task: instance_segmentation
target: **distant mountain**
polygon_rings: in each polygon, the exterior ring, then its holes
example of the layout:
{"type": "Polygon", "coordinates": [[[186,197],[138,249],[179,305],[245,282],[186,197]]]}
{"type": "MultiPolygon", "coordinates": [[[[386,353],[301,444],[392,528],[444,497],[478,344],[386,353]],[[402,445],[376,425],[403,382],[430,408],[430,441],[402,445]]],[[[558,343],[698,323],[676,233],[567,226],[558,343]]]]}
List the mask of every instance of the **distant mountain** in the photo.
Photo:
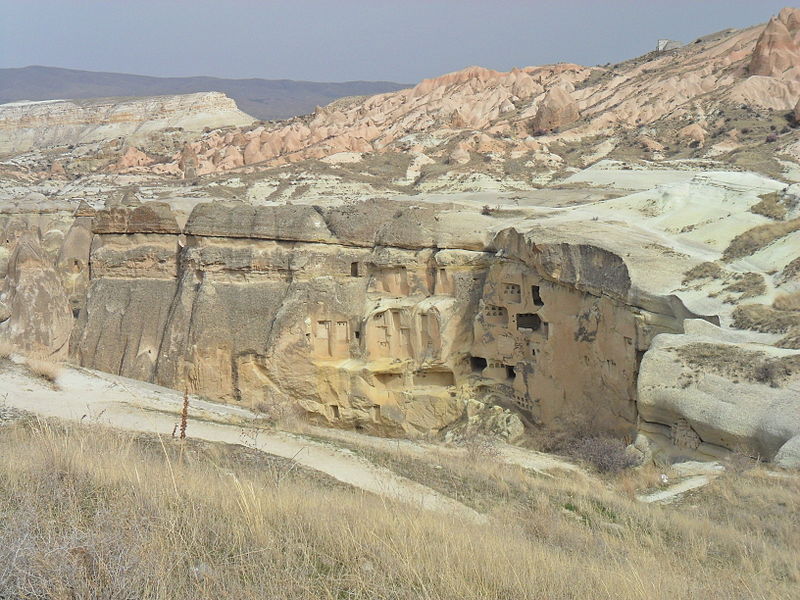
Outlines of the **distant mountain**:
{"type": "Polygon", "coordinates": [[[77,70],[39,66],[0,69],[0,104],[20,100],[38,100],[92,98],[118,96],[151,96],[213,91],[222,92],[235,100],[239,109],[260,120],[283,119],[312,112],[317,105],[325,105],[339,98],[350,96],[370,95],[396,91],[412,85],[381,81],[354,81],[333,83],[286,80],[248,79],[228,79],[209,77],[178,77],[172,78],[77,70]]]}

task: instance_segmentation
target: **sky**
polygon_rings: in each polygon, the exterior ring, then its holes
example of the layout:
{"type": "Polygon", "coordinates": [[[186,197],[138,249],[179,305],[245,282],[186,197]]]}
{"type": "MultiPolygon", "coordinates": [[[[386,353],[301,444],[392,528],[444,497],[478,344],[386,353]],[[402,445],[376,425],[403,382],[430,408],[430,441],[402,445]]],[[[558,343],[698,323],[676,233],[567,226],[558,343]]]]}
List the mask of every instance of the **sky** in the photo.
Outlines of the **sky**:
{"type": "Polygon", "coordinates": [[[163,76],[205,75],[234,78],[254,77],[319,81],[382,80],[410,83],[473,65],[508,71],[512,67],[564,62],[594,65],[632,58],[654,49],[658,37],[690,42],[702,35],[730,27],[739,28],[765,22],[785,5],[787,0],[231,0],[0,0],[0,68],[39,65],[163,76]]]}

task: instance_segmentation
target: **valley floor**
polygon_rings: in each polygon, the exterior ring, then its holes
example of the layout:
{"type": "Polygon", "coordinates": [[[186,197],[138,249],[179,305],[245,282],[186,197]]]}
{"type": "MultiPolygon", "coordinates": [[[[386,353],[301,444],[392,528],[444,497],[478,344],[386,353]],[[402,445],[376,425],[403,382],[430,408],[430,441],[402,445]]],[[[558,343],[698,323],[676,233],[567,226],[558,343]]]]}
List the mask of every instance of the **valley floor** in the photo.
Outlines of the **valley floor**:
{"type": "Polygon", "coordinates": [[[0,373],[0,416],[7,423],[0,428],[0,522],[0,587],[9,597],[58,598],[513,598],[789,598],[800,582],[800,513],[800,478],[749,464],[732,464],[709,485],[691,491],[671,505],[641,503],[634,496],[660,474],[649,469],[602,477],[552,456],[500,446],[485,450],[375,438],[309,427],[299,435],[245,426],[241,410],[193,400],[185,442],[171,437],[181,399],[175,392],[94,372],[66,368],[58,377],[59,389],[30,375],[22,365],[4,361],[0,373]]]}

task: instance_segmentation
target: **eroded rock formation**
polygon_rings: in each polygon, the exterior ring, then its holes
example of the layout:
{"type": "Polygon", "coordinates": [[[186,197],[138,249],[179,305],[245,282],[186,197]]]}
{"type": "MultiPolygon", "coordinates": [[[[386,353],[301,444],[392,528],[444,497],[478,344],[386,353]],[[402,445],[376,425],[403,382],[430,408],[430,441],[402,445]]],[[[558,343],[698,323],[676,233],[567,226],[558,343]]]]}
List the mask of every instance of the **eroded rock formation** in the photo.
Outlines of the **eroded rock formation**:
{"type": "Polygon", "coordinates": [[[654,313],[641,307],[623,261],[617,255],[588,244],[537,242],[535,233],[510,228],[490,234],[491,218],[463,210],[439,211],[387,200],[322,210],[309,205],[260,207],[219,203],[197,205],[182,231],[167,205],[147,203],[133,208],[116,207],[98,212],[92,226],[89,287],[72,338],[72,353],[80,364],[257,408],[294,401],[328,421],[386,433],[418,434],[442,429],[462,416],[465,400],[475,397],[521,410],[530,421],[557,426],[578,414],[590,414],[608,428],[624,431],[635,425],[638,363],[655,332],[681,330],[682,315],[654,313]]]}

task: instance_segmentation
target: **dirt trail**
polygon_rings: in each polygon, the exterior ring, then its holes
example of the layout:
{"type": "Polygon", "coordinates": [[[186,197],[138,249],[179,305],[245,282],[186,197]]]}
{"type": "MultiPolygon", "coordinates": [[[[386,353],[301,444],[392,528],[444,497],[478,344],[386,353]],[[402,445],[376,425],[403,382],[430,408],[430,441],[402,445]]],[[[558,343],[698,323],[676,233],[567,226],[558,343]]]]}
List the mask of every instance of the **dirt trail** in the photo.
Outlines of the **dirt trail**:
{"type": "MultiPolygon", "coordinates": [[[[15,366],[0,371],[0,400],[8,406],[44,416],[76,421],[87,421],[129,430],[171,435],[183,400],[181,395],[172,390],[85,369],[66,368],[58,379],[59,391],[26,374],[22,367],[15,366]]],[[[192,437],[209,441],[242,444],[274,455],[292,459],[304,466],[327,474],[338,480],[380,496],[477,522],[485,522],[488,518],[461,503],[415,482],[397,475],[390,470],[376,466],[346,450],[337,449],[289,434],[243,426],[244,419],[258,416],[240,408],[214,404],[191,398],[188,434],[192,437]]]]}

